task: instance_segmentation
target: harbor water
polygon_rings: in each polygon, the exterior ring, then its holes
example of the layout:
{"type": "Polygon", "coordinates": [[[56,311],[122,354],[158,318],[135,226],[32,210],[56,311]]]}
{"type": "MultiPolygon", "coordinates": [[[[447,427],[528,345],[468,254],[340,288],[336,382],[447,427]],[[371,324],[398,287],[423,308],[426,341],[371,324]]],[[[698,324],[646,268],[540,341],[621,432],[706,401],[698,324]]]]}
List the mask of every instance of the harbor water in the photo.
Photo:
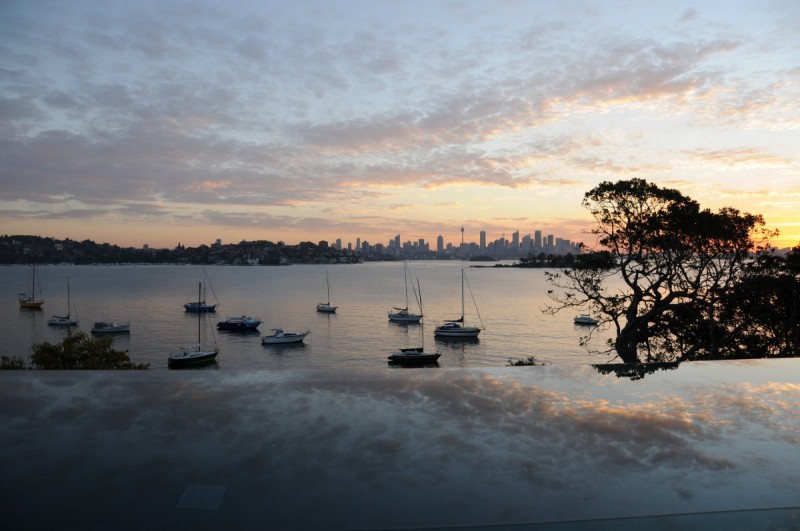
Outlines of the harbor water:
{"type": "MultiPolygon", "coordinates": [[[[37,284],[45,301],[42,311],[19,309],[17,295],[31,290],[30,266],[3,266],[0,281],[2,355],[28,357],[32,345],[41,341],[60,342],[68,331],[47,325],[49,317],[66,313],[69,280],[73,316],[80,318],[78,328],[88,332],[95,321],[129,321],[131,333],[114,337],[114,349],[127,350],[133,362],[150,364],[152,370],[167,370],[167,357],[185,344],[197,341],[199,315],[184,312],[183,303],[198,300],[198,283],[204,282],[207,302],[220,303],[215,314],[200,316],[204,344],[217,344],[221,353],[211,370],[312,369],[354,369],[387,366],[387,356],[395,349],[420,346],[441,352],[439,367],[498,367],[533,355],[537,361],[553,365],[582,365],[610,361],[608,354],[593,354],[578,343],[591,329],[573,325],[574,313],[563,312],[553,316],[542,313],[549,300],[545,271],[540,269],[477,267],[458,261],[421,261],[408,263],[410,277],[421,286],[424,324],[399,325],[388,321],[387,315],[392,306],[405,306],[403,262],[375,262],[353,265],[229,266],[133,265],[102,266],[50,265],[36,267],[37,284]],[[477,340],[442,340],[432,337],[435,326],[445,320],[458,318],[461,313],[461,268],[466,270],[465,306],[466,324],[486,327],[477,340]],[[287,331],[312,331],[301,345],[262,346],[260,337],[279,327],[287,331]],[[255,333],[216,331],[216,323],[228,316],[254,316],[264,321],[255,333]],[[327,298],[326,271],[330,279],[331,303],[339,307],[335,314],[317,313],[315,307],[327,298]]],[[[589,345],[599,350],[610,333],[596,329],[589,345]]],[[[417,304],[409,284],[409,310],[416,311],[417,304]]]]}

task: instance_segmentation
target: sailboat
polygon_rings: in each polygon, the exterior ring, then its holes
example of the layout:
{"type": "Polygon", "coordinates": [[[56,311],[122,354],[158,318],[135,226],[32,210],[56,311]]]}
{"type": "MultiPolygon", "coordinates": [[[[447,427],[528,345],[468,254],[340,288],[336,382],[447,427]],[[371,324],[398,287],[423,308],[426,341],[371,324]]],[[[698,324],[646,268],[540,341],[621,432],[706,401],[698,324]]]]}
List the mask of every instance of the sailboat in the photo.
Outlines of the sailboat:
{"type": "Polygon", "coordinates": [[[23,293],[19,293],[19,302],[20,308],[33,309],[41,309],[44,303],[44,301],[41,295],[41,287],[38,299],[36,297],[36,271],[35,264],[32,264],[31,274],[32,282],[32,286],[30,295],[23,293]]]}
{"type": "Polygon", "coordinates": [[[326,270],[326,276],[327,292],[328,296],[327,298],[327,302],[323,303],[319,303],[316,308],[317,312],[326,313],[335,313],[338,306],[332,306],[330,303],[330,287],[328,273],[326,270]]]}
{"type": "MultiPolygon", "coordinates": [[[[215,313],[217,304],[207,304],[205,296],[205,286],[202,287],[202,297],[199,297],[198,301],[188,302],[184,304],[185,311],[189,313],[215,313]]],[[[204,269],[203,273],[207,283],[210,283],[207,275],[204,269]]],[[[212,293],[214,293],[213,286],[212,287],[212,293]]]]}
{"type": "Polygon", "coordinates": [[[463,268],[461,271],[461,308],[462,310],[460,319],[450,320],[446,320],[443,324],[436,327],[434,333],[434,337],[453,338],[477,338],[480,332],[484,328],[472,326],[466,326],[465,320],[464,301],[464,292],[465,274],[463,268]]]}
{"type": "MultiPolygon", "coordinates": [[[[421,347],[401,348],[389,355],[388,358],[390,364],[405,365],[427,365],[436,364],[441,355],[439,352],[426,352],[424,348],[424,325],[420,326],[421,336],[421,347]]],[[[417,280],[418,286],[420,310],[422,306],[421,288],[419,286],[419,280],[417,280]]]]}
{"type": "Polygon", "coordinates": [[[410,313],[408,309],[408,281],[409,275],[406,262],[404,261],[405,298],[405,307],[401,308],[393,307],[394,312],[390,311],[388,314],[389,321],[404,323],[419,323],[423,316],[421,309],[419,314],[410,313]]]}
{"type": "Polygon", "coordinates": [[[67,313],[63,316],[59,316],[55,315],[50,319],[48,321],[48,325],[53,326],[76,326],[79,320],[71,318],[71,308],[70,291],[69,278],[67,278],[67,313]]]}
{"type": "MultiPolygon", "coordinates": [[[[198,340],[196,344],[187,345],[181,348],[179,352],[168,356],[168,368],[178,368],[202,365],[215,362],[219,350],[216,344],[213,350],[204,350],[202,347],[202,320],[203,322],[202,312],[198,311],[198,340]]],[[[202,294],[203,282],[198,283],[198,305],[202,300],[202,294]]]]}

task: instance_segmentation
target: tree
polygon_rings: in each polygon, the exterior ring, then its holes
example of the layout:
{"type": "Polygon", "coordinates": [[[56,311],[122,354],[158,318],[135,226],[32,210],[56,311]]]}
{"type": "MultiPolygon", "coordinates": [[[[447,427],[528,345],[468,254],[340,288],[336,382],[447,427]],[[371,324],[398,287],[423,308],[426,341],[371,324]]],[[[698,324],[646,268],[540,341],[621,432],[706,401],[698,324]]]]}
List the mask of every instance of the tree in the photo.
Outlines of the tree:
{"type": "Polygon", "coordinates": [[[722,346],[726,355],[732,357],[800,357],[800,245],[784,256],[770,252],[761,253],[745,267],[742,281],[735,284],[724,295],[721,306],[721,321],[726,325],[728,341],[722,346]]]}
{"type": "Polygon", "coordinates": [[[699,208],[698,203],[674,189],[662,188],[642,179],[603,182],[585,194],[582,204],[594,216],[595,226],[592,231],[601,249],[587,253],[573,268],[548,274],[548,280],[555,289],[549,292],[553,304],[544,311],[552,314],[567,308],[588,309],[615,331],[615,338],[609,342],[606,352],[615,351],[624,363],[680,361],[715,355],[720,345],[720,299],[741,277],[745,265],[752,252],[762,250],[774,232],[768,231],[761,216],[742,213],[732,208],[724,208],[717,212],[699,208]]]}
{"type": "Polygon", "coordinates": [[[149,364],[136,364],[132,363],[126,351],[118,351],[111,348],[112,337],[94,338],[81,331],[71,333],[59,344],[53,344],[46,342],[33,345],[31,358],[32,368],[37,369],[86,370],[109,369],[131,369],[140,370],[149,368],[149,364]]]}

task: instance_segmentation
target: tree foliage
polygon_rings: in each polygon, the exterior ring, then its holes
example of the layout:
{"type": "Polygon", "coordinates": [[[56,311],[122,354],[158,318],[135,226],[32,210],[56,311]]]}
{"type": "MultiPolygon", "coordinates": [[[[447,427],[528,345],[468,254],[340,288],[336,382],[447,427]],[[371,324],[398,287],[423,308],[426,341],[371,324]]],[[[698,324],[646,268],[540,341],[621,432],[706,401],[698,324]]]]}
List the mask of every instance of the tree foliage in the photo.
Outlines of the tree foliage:
{"type": "Polygon", "coordinates": [[[720,323],[724,324],[727,340],[719,348],[725,356],[741,358],[776,357],[800,357],[800,246],[793,248],[785,257],[771,253],[761,253],[746,266],[742,280],[731,287],[723,296],[719,315],[720,323]]]}
{"type": "Polygon", "coordinates": [[[548,274],[548,281],[557,289],[549,291],[553,303],[546,311],[553,313],[569,308],[588,309],[615,332],[615,338],[609,343],[607,351],[614,351],[625,362],[667,362],[718,356],[724,335],[721,329],[721,302],[741,280],[752,252],[763,250],[769,238],[775,234],[767,230],[762,217],[727,208],[714,212],[699,207],[698,203],[674,189],[662,188],[641,178],[614,182],[603,182],[585,194],[582,204],[593,216],[596,224],[592,231],[601,250],[588,253],[575,267],[548,274]]]}
{"type": "Polygon", "coordinates": [[[108,337],[94,338],[81,331],[70,333],[60,344],[53,344],[44,342],[33,345],[31,357],[32,369],[49,369],[66,370],[129,369],[141,370],[149,368],[149,364],[138,364],[132,363],[126,351],[119,351],[111,348],[112,338],[108,337]]]}

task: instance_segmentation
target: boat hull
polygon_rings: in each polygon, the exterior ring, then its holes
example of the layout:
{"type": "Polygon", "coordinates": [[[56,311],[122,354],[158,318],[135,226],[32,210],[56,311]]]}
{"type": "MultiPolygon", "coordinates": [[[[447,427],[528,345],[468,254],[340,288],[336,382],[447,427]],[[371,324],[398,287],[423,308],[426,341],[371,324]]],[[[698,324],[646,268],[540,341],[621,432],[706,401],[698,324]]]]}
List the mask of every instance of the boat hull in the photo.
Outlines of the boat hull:
{"type": "Polygon", "coordinates": [[[388,316],[389,321],[403,323],[418,323],[422,320],[422,315],[412,314],[395,314],[389,313],[388,316]]]}
{"type": "Polygon", "coordinates": [[[185,303],[184,306],[186,312],[191,313],[216,313],[216,304],[212,305],[193,303],[185,303]]]}
{"type": "Polygon", "coordinates": [[[20,308],[29,309],[34,309],[39,310],[43,307],[44,301],[26,301],[20,300],[19,302],[20,308]]]}
{"type": "Polygon", "coordinates": [[[336,306],[332,306],[325,304],[318,304],[316,310],[317,312],[324,313],[335,313],[337,308],[336,306]]]}
{"type": "Polygon", "coordinates": [[[467,339],[472,338],[477,338],[482,330],[476,327],[470,327],[448,328],[437,327],[434,331],[434,337],[451,338],[463,338],[467,339]]]}
{"type": "Polygon", "coordinates": [[[263,345],[273,345],[297,343],[301,343],[310,332],[296,333],[285,333],[281,332],[281,333],[269,336],[262,337],[261,341],[263,345]]]}
{"type": "Polygon", "coordinates": [[[74,326],[78,325],[78,320],[72,319],[68,317],[62,317],[54,316],[52,319],[48,320],[48,326],[74,326]]]}
{"type": "Polygon", "coordinates": [[[220,321],[217,325],[217,329],[223,331],[237,331],[239,332],[256,331],[261,322],[260,320],[230,320],[226,321],[220,321]]]}
{"type": "Polygon", "coordinates": [[[123,334],[130,333],[130,327],[129,323],[104,323],[100,322],[95,324],[90,330],[92,334],[123,334]]]}
{"type": "Polygon", "coordinates": [[[433,363],[437,362],[441,355],[440,353],[427,353],[421,348],[402,349],[388,356],[389,363],[404,364],[420,364],[433,363]]]}
{"type": "Polygon", "coordinates": [[[168,367],[171,368],[194,367],[209,364],[215,362],[218,352],[216,351],[208,351],[204,352],[195,352],[188,354],[180,354],[168,357],[168,367]]]}

